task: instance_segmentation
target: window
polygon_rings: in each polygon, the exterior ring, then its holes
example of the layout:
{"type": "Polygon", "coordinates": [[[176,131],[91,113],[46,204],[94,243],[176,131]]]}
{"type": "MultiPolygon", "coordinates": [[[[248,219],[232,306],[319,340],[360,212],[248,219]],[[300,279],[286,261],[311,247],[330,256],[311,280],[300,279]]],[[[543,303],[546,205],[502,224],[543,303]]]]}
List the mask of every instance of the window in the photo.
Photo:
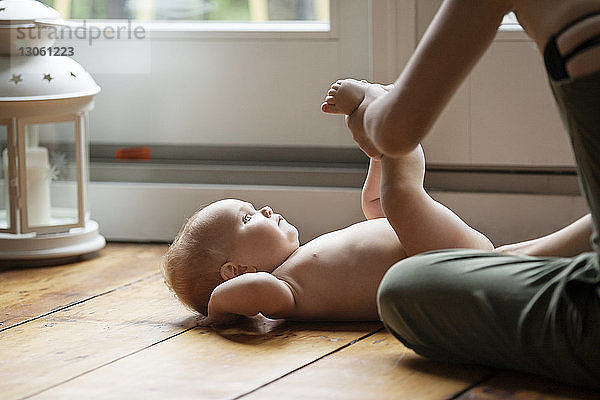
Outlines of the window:
{"type": "Polygon", "coordinates": [[[42,2],[58,10],[65,19],[132,19],[142,21],[251,21],[255,22],[274,21],[310,21],[329,22],[329,0],[43,0],[42,2]]]}
{"type": "Polygon", "coordinates": [[[511,12],[504,16],[500,29],[500,30],[509,31],[522,31],[522,28],[519,23],[516,16],[513,12],[511,12]]]}

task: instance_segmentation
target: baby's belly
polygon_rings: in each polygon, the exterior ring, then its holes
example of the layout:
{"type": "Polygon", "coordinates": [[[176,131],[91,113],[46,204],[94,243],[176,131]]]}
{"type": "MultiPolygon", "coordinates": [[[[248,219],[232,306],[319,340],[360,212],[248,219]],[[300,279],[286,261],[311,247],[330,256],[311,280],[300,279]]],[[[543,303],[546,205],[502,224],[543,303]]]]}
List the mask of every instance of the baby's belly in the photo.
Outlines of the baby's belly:
{"type": "Polygon", "coordinates": [[[296,301],[296,308],[295,317],[302,319],[345,320],[355,321],[358,320],[378,320],[377,304],[376,299],[378,286],[383,276],[379,276],[369,281],[365,280],[361,284],[349,283],[345,284],[343,279],[332,280],[333,284],[325,286],[321,285],[315,285],[309,286],[304,289],[302,294],[296,301]]]}

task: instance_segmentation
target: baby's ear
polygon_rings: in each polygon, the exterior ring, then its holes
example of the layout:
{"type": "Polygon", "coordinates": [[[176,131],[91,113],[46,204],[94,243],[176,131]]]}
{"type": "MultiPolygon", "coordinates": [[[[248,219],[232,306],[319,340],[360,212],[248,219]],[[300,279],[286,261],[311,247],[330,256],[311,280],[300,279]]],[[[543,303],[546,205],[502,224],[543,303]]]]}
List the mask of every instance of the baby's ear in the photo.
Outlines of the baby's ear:
{"type": "Polygon", "coordinates": [[[252,273],[257,272],[256,268],[249,266],[236,264],[229,262],[227,262],[221,266],[220,273],[221,277],[225,280],[228,280],[246,273],[252,273]]]}

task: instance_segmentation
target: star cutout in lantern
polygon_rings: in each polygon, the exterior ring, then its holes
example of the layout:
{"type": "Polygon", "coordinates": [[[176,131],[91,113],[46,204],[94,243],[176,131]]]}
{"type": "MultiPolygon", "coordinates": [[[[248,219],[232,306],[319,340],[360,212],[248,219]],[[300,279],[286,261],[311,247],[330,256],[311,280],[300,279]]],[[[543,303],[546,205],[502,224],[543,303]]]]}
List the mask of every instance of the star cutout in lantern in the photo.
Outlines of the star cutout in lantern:
{"type": "Polygon", "coordinates": [[[20,82],[24,80],[21,78],[21,74],[12,74],[12,78],[8,81],[10,82],[14,82],[15,86],[16,85],[20,82]]]}
{"type": "Polygon", "coordinates": [[[78,77],[77,76],[75,73],[71,72],[70,71],[70,76],[74,78],[78,77]]]}
{"type": "Polygon", "coordinates": [[[43,80],[47,80],[50,83],[54,78],[50,75],[52,74],[44,74],[43,80]]]}

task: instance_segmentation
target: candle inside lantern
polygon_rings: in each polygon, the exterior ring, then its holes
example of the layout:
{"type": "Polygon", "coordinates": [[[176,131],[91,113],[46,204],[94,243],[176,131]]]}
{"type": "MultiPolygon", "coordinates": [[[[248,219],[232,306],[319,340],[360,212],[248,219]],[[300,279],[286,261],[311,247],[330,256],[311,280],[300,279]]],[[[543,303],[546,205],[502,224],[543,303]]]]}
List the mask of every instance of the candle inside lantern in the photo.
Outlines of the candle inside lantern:
{"type": "Polygon", "coordinates": [[[26,148],[26,169],[27,191],[27,206],[28,222],[30,226],[41,226],[50,225],[50,210],[51,206],[50,199],[50,168],[47,148],[35,146],[26,148]]]}
{"type": "Polygon", "coordinates": [[[0,222],[1,228],[5,228],[9,227],[10,215],[10,205],[9,207],[10,202],[9,195],[10,181],[8,171],[8,155],[6,147],[2,152],[3,171],[4,183],[4,204],[3,208],[6,212],[4,219],[0,222]]]}
{"type": "MultiPolygon", "coordinates": [[[[51,221],[50,214],[51,207],[50,196],[50,169],[48,151],[46,148],[38,146],[26,147],[25,152],[26,174],[27,208],[28,222],[29,226],[45,226],[50,225],[51,221]]],[[[2,154],[4,175],[6,179],[8,176],[8,156],[7,149],[4,149],[2,154]]],[[[5,184],[5,199],[7,205],[8,203],[8,184],[5,184]]],[[[10,220],[9,210],[7,206],[7,220],[10,220]]]]}

